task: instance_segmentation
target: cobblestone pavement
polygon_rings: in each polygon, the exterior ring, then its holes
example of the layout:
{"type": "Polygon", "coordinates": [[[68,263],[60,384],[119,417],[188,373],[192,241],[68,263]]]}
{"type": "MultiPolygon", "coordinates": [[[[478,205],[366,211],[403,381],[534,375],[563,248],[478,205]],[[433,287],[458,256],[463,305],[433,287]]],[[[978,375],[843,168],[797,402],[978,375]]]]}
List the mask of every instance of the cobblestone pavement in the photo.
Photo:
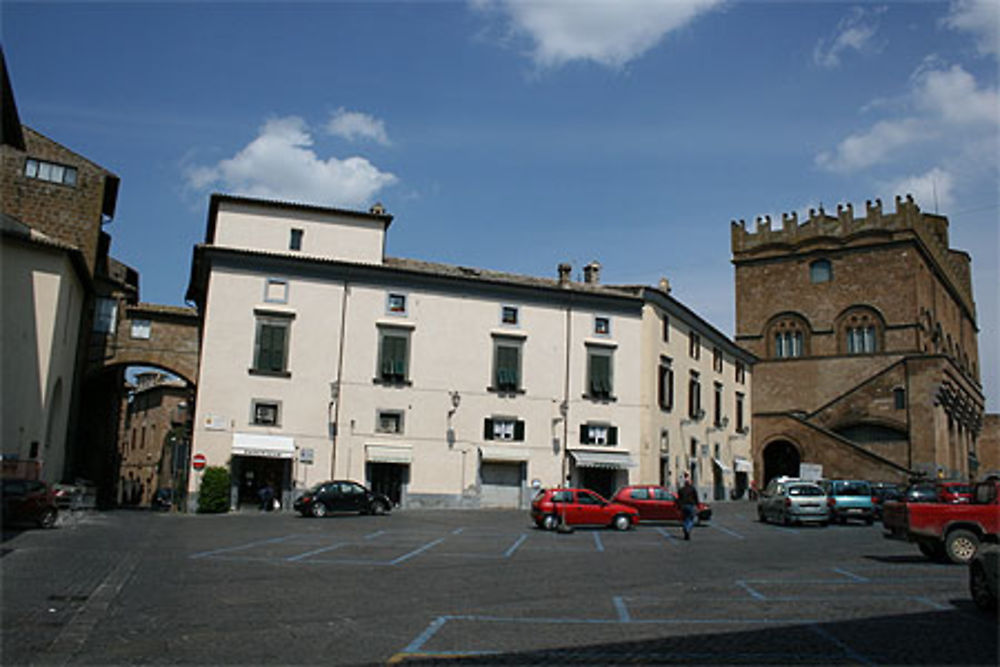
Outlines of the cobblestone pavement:
{"type": "Polygon", "coordinates": [[[124,664],[601,664],[938,664],[995,665],[998,661],[998,617],[977,611],[969,599],[966,568],[928,561],[911,545],[884,540],[879,527],[789,528],[756,523],[752,504],[716,504],[714,519],[685,543],[676,524],[645,524],[629,532],[579,529],[568,535],[535,530],[524,511],[401,511],[387,517],[338,516],[318,521],[281,513],[205,516],[120,511],[69,516],[56,530],[5,533],[2,545],[3,665],[124,664]]]}

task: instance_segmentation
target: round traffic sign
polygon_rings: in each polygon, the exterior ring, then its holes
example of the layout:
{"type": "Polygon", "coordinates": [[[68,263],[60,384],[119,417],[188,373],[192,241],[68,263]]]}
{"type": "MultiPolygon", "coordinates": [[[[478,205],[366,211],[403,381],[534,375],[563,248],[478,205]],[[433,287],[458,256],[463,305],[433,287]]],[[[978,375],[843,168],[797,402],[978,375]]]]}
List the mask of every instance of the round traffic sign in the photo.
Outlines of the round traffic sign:
{"type": "Polygon", "coordinates": [[[205,455],[200,453],[193,455],[192,460],[192,465],[195,470],[201,470],[205,467],[207,463],[207,459],[205,455]]]}

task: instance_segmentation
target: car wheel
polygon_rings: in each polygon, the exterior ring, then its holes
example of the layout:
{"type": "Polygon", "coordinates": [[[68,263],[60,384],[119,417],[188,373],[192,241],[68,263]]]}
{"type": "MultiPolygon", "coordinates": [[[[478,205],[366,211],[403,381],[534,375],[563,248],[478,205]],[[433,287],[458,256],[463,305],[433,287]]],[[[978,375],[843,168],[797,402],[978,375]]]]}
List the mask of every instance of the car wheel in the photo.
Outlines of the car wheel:
{"type": "Polygon", "coordinates": [[[389,513],[390,509],[384,501],[380,500],[376,500],[372,505],[371,514],[380,516],[385,515],[389,513]]]}
{"type": "Polygon", "coordinates": [[[551,531],[557,529],[560,523],[559,516],[552,514],[546,516],[541,520],[541,525],[545,530],[549,530],[551,531]]]}
{"type": "Polygon", "coordinates": [[[981,562],[973,562],[970,567],[970,590],[973,600],[978,607],[984,611],[998,613],[998,602],[995,596],[990,589],[988,583],[985,569],[981,562]]]}
{"type": "Polygon", "coordinates": [[[631,519],[628,515],[620,514],[615,516],[612,522],[612,526],[617,530],[622,531],[630,530],[632,523],[631,519]]]}
{"type": "Polygon", "coordinates": [[[759,522],[766,523],[766,517],[764,512],[762,508],[758,506],[757,511],[757,517],[759,522]]]}
{"type": "Polygon", "coordinates": [[[38,524],[40,528],[46,529],[54,527],[57,519],[57,511],[51,508],[46,510],[38,520],[38,524]]]}
{"type": "Polygon", "coordinates": [[[959,529],[949,533],[945,542],[945,548],[946,554],[951,561],[958,564],[968,564],[975,555],[978,549],[979,541],[975,534],[969,531],[959,529]]]}
{"type": "Polygon", "coordinates": [[[783,513],[781,519],[781,524],[785,526],[789,526],[793,523],[790,517],[787,513],[783,513]]]}
{"type": "Polygon", "coordinates": [[[320,502],[314,502],[310,507],[310,512],[312,516],[316,518],[320,518],[325,517],[327,513],[327,509],[324,503],[320,502]]]}

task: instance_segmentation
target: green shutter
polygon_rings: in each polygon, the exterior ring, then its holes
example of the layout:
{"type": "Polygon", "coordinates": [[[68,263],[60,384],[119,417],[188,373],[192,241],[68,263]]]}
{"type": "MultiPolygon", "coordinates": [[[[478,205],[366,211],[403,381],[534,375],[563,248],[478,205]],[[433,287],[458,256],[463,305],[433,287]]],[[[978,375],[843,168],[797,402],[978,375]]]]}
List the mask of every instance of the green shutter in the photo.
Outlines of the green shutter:
{"type": "Polygon", "coordinates": [[[505,345],[501,345],[496,347],[496,388],[501,389],[518,389],[519,348],[505,345]]]}
{"type": "Polygon", "coordinates": [[[587,424],[580,424],[580,444],[590,444],[589,437],[589,432],[587,424]]]}
{"type": "Polygon", "coordinates": [[[608,428],[607,443],[610,447],[618,444],[618,428],[615,426],[609,426],[608,428]]]}
{"type": "Polygon", "coordinates": [[[284,371],[284,365],[285,328],[280,326],[268,327],[272,330],[271,349],[271,363],[270,370],[275,371],[284,371]]]}
{"type": "Polygon", "coordinates": [[[591,394],[595,396],[609,396],[611,393],[610,368],[610,356],[594,354],[590,358],[590,370],[591,374],[590,383],[591,394]]]}
{"type": "Polygon", "coordinates": [[[518,420],[515,422],[514,435],[514,441],[524,441],[525,437],[525,424],[523,420],[518,420]]]}
{"type": "Polygon", "coordinates": [[[484,440],[494,440],[493,424],[493,420],[490,418],[486,418],[484,421],[484,440]]]}
{"type": "Polygon", "coordinates": [[[383,379],[393,381],[401,381],[406,379],[406,363],[407,341],[406,337],[395,335],[384,335],[382,341],[382,358],[380,366],[383,379]]]}

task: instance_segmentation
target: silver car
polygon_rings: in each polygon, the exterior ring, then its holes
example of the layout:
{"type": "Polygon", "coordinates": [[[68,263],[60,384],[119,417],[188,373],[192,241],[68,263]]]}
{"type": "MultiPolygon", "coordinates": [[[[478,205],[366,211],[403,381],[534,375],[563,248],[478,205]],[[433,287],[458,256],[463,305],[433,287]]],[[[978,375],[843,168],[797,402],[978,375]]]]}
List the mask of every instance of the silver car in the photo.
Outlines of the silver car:
{"type": "Polygon", "coordinates": [[[778,478],[771,481],[759,498],[757,508],[758,518],[761,522],[774,521],[786,525],[811,522],[826,526],[829,520],[828,498],[822,487],[812,482],[783,478],[778,478]]]}

